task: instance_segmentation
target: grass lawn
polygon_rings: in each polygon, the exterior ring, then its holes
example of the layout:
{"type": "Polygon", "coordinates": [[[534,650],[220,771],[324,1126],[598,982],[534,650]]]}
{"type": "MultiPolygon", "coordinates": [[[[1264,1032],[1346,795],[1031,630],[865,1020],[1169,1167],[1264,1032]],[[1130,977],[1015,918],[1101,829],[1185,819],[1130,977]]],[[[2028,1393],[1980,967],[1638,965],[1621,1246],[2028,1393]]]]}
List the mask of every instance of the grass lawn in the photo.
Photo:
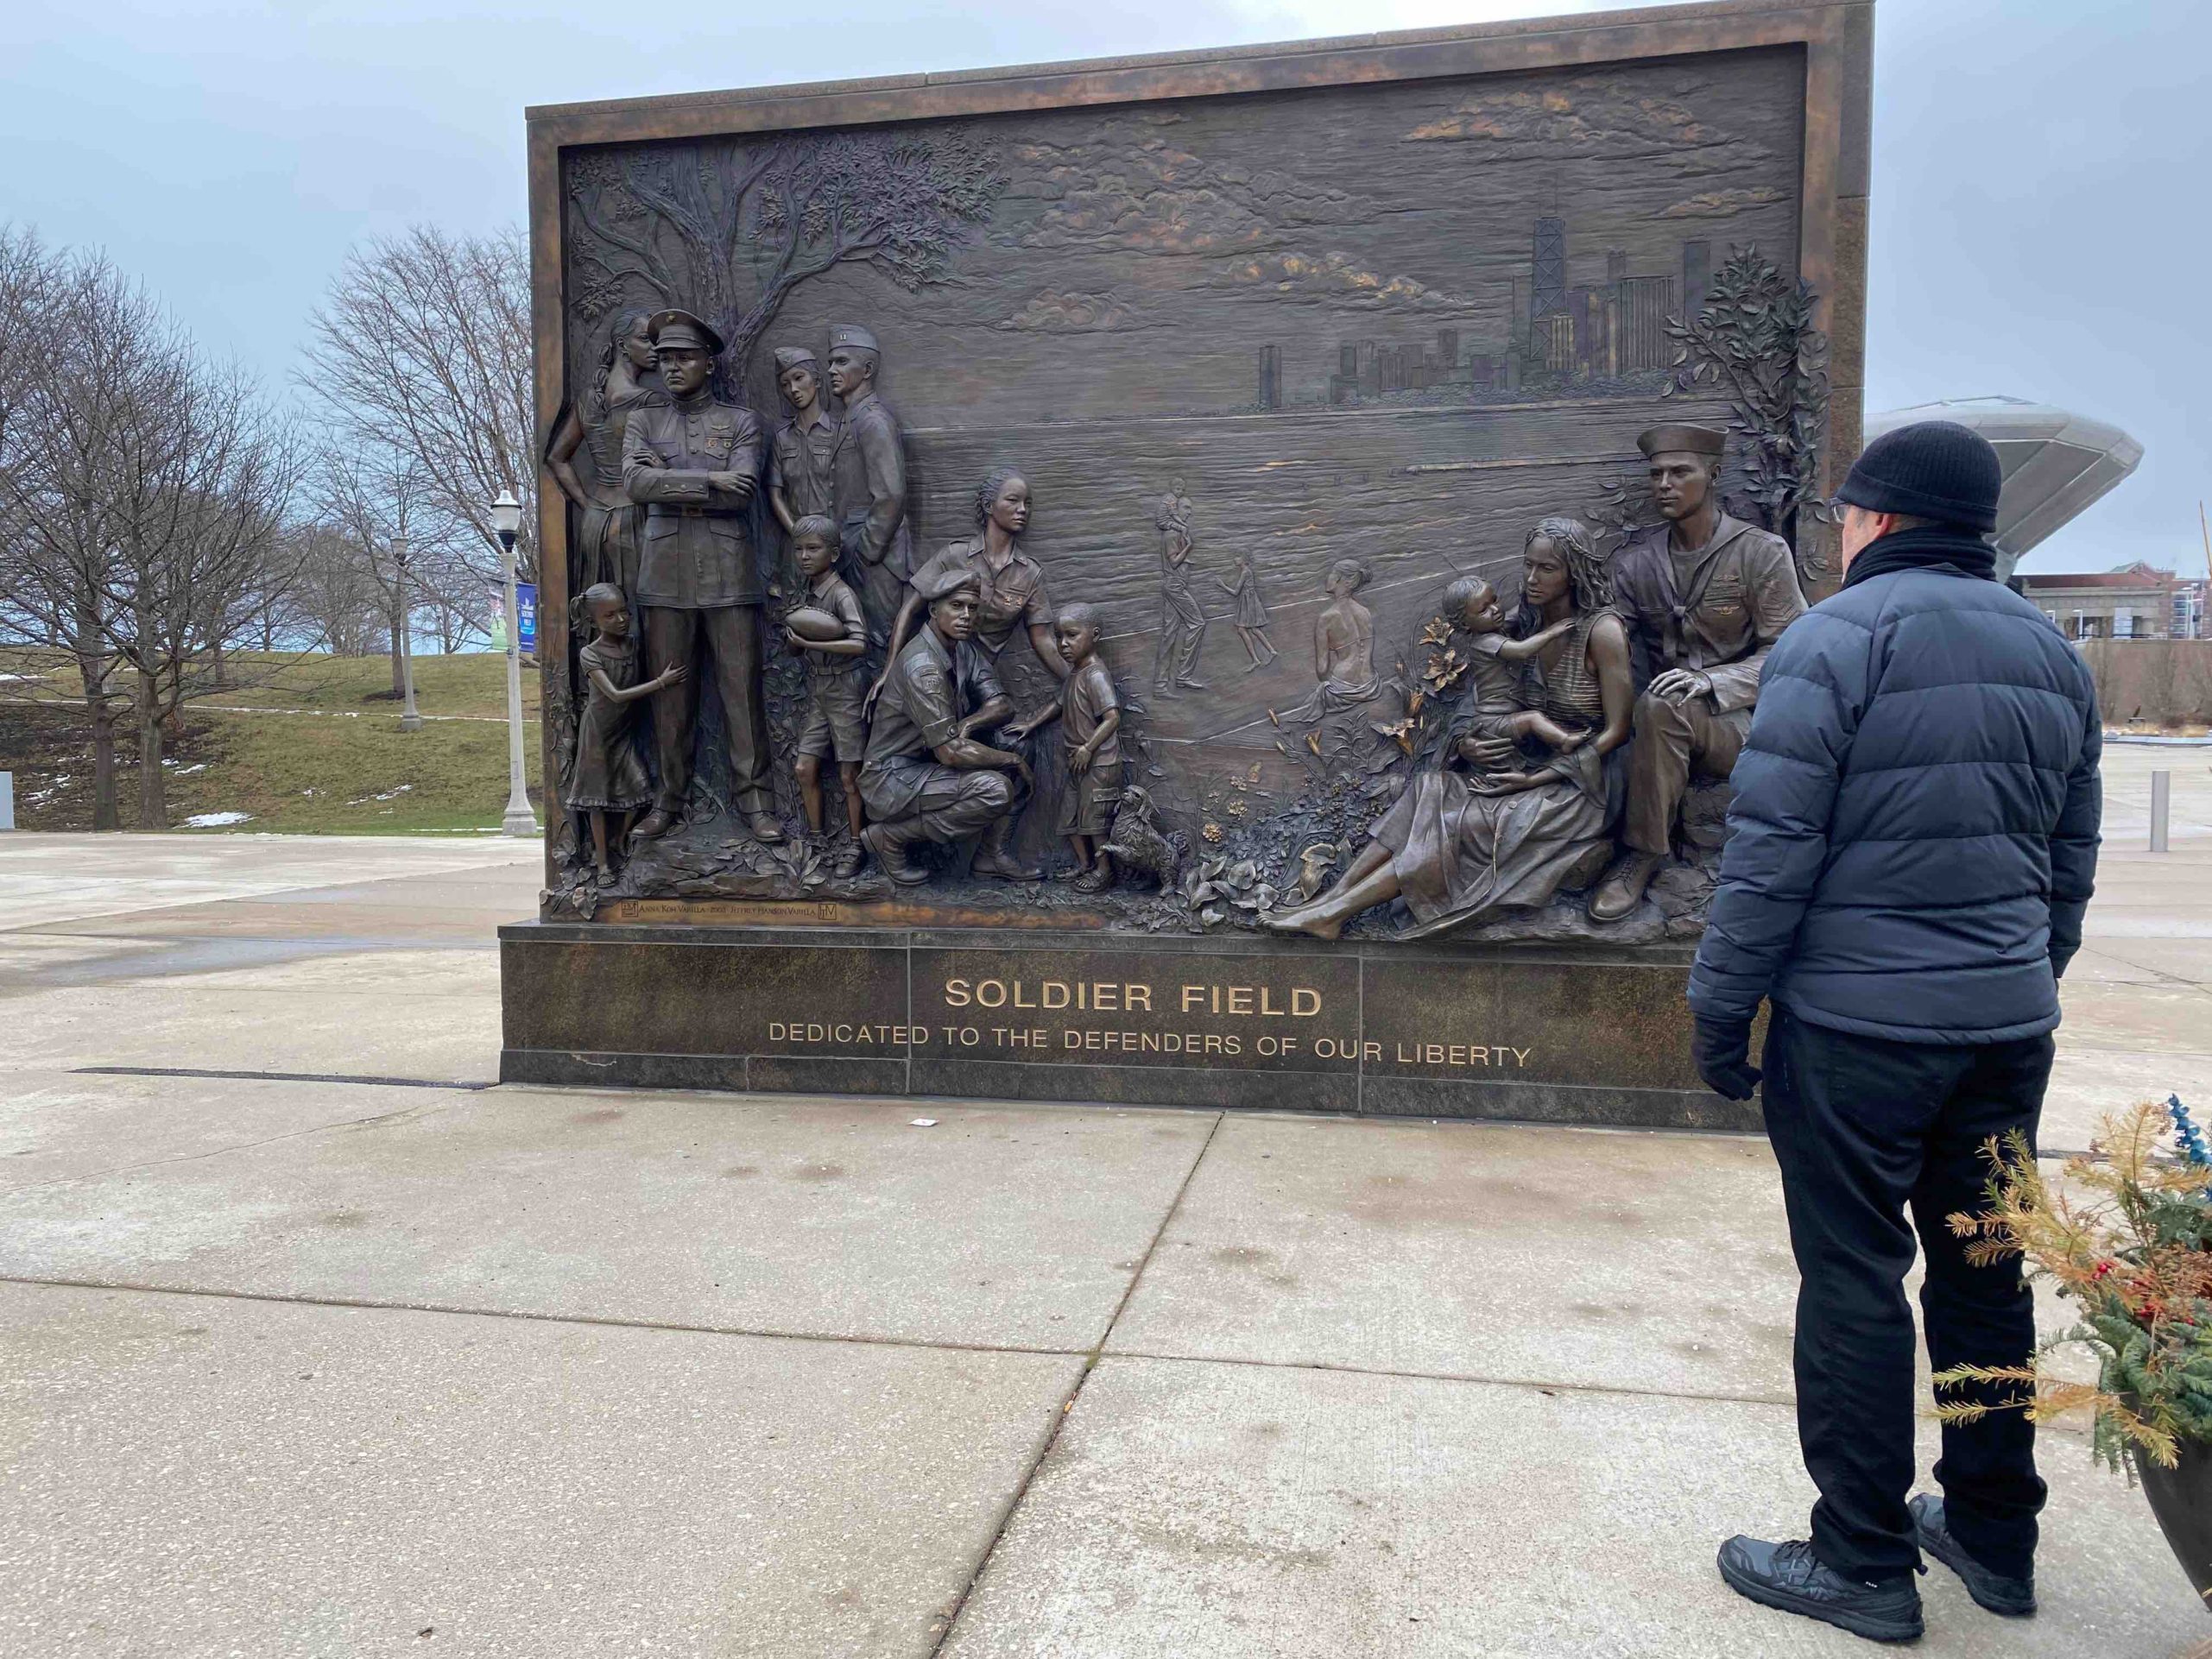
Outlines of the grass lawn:
{"type": "MultiPolygon", "coordinates": [[[[184,830],[193,816],[243,812],[245,819],[207,832],[422,833],[496,830],[506,802],[508,770],[503,658],[486,653],[416,659],[417,704],[427,718],[419,732],[401,731],[397,704],[370,694],[389,691],[388,659],[240,658],[236,685],[188,703],[181,734],[170,741],[167,767],[170,826],[184,830]]],[[[76,684],[66,667],[10,653],[0,672],[41,678],[0,681],[0,769],[16,773],[17,823],[27,830],[91,828],[90,741],[81,706],[58,700],[76,684]],[[27,686],[46,701],[22,701],[27,686]]],[[[525,763],[532,801],[541,811],[535,670],[525,665],[525,763]]],[[[124,828],[136,828],[137,767],[135,732],[119,735],[118,794],[124,828]]]]}

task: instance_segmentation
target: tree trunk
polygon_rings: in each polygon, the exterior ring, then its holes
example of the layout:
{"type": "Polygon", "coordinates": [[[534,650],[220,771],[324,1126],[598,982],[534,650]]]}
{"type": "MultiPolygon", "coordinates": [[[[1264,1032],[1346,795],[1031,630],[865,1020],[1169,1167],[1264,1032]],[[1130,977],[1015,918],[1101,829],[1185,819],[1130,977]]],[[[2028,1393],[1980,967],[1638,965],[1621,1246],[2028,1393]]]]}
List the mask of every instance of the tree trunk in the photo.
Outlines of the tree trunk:
{"type": "Polygon", "coordinates": [[[138,830],[145,832],[167,829],[165,770],[162,765],[164,745],[162,713],[153,676],[142,671],[137,706],[140,760],[138,830]]]}
{"type": "Polygon", "coordinates": [[[221,640],[218,639],[212,643],[212,684],[215,690],[227,689],[229,684],[225,664],[224,647],[221,640]]]}
{"type": "Polygon", "coordinates": [[[115,760],[116,719],[111,707],[109,683],[115,662],[101,636],[97,616],[90,603],[79,601],[74,650],[92,726],[94,793],[92,829],[97,831],[120,831],[119,810],[115,760]]]}
{"type": "Polygon", "coordinates": [[[94,793],[92,829],[96,831],[117,831],[120,829],[115,760],[115,721],[106,714],[104,697],[88,700],[92,721],[92,765],[94,793]]]}

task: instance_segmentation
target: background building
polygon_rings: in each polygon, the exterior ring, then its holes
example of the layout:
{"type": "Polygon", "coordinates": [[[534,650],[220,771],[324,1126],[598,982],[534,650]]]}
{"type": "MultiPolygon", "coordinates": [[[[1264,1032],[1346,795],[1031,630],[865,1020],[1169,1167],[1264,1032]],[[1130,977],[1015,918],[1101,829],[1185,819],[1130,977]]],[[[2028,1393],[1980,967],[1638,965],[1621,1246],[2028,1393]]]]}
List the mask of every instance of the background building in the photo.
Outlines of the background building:
{"type": "Polygon", "coordinates": [[[2205,581],[2177,577],[2176,574],[2139,562],[2103,572],[2033,574],[2015,578],[2020,591],[2053,619],[2069,640],[2204,638],[2205,581]]]}
{"type": "MultiPolygon", "coordinates": [[[[1938,419],[1965,425],[1988,440],[1997,451],[2002,470],[2003,485],[1995,533],[1999,577],[2010,576],[2018,559],[2131,476],[2142,458],[2142,445],[2114,426],[2053,407],[2003,396],[1985,396],[1936,402],[1867,414],[1863,435],[1868,441],[1905,425],[1938,419]]],[[[2114,571],[2089,579],[2095,585],[2114,571]]]]}

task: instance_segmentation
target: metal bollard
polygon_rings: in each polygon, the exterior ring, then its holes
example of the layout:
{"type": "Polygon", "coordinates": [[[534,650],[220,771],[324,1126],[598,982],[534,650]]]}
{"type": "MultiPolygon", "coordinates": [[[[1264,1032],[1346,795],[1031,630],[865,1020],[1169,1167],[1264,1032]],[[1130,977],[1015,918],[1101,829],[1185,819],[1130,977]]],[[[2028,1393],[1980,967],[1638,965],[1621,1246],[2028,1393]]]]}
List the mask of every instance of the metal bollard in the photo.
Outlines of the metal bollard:
{"type": "Polygon", "coordinates": [[[2149,844],[2149,850],[2153,853],[2168,852],[2168,833],[2171,773],[2165,770],[2154,770],[2152,773],[2149,844]]]}
{"type": "Polygon", "coordinates": [[[0,831],[12,830],[16,828],[13,779],[12,772],[0,772],[0,831]]]}

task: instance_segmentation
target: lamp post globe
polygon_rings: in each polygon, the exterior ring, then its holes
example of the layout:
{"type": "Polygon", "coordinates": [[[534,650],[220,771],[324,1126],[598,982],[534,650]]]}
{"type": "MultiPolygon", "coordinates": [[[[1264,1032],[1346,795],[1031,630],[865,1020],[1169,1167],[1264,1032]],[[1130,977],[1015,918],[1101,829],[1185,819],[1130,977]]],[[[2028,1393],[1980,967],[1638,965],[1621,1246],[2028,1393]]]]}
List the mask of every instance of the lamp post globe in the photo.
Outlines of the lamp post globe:
{"type": "Polygon", "coordinates": [[[509,746],[509,797],[502,818],[502,833],[517,837],[536,836],[540,831],[528,800],[525,776],[519,641],[519,614],[515,546],[522,516],[522,508],[511,491],[503,488],[490,508],[492,525],[502,547],[509,746]]]}

